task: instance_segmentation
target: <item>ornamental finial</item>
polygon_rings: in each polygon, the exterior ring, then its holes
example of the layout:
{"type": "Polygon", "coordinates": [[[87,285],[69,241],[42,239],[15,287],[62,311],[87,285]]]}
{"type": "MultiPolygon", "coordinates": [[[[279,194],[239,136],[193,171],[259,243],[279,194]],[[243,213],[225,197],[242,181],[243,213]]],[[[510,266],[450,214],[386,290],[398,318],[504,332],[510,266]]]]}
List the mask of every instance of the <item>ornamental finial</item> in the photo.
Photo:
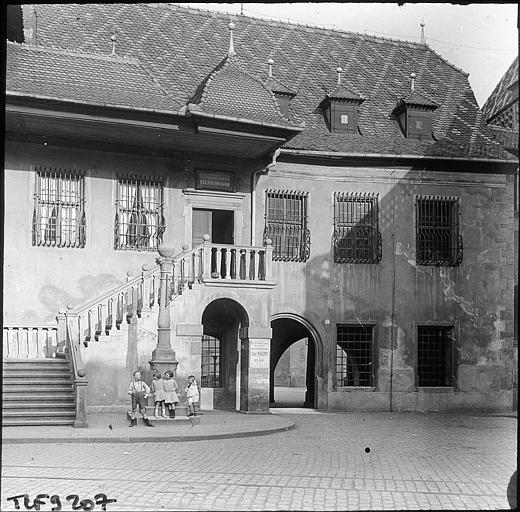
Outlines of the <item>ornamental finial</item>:
{"type": "Polygon", "coordinates": [[[338,85],[341,85],[341,74],[343,70],[339,65],[336,70],[336,71],[338,75],[338,85]]]}
{"type": "Polygon", "coordinates": [[[411,91],[413,92],[415,88],[415,83],[416,73],[412,72],[410,75],[411,79],[411,91]]]}
{"type": "Polygon", "coordinates": [[[233,31],[235,27],[235,25],[231,20],[228,26],[228,27],[230,31],[230,40],[228,54],[229,57],[236,55],[236,53],[234,49],[233,38],[233,31]]]}
{"type": "Polygon", "coordinates": [[[274,60],[272,57],[270,57],[267,62],[268,62],[269,68],[268,74],[269,78],[272,78],[272,66],[273,66],[275,61],[274,60]]]}

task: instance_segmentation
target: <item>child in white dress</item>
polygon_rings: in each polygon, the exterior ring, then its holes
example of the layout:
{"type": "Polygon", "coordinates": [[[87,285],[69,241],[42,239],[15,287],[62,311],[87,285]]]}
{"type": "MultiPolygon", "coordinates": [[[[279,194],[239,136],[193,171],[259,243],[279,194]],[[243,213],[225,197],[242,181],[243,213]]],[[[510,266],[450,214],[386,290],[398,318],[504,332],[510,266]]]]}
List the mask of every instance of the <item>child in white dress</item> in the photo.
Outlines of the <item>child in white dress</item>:
{"type": "Polygon", "coordinates": [[[177,389],[177,382],[173,378],[174,375],[172,371],[165,372],[164,384],[165,400],[165,404],[169,412],[169,418],[175,418],[175,404],[179,402],[178,394],[176,393],[177,389]]]}
{"type": "Polygon", "coordinates": [[[162,408],[162,416],[166,418],[165,407],[165,400],[166,396],[164,386],[164,380],[159,372],[155,372],[153,375],[153,379],[151,389],[154,395],[155,411],[154,416],[159,419],[159,409],[162,408]]]}
{"type": "Polygon", "coordinates": [[[196,411],[199,405],[199,392],[197,384],[194,376],[190,375],[188,378],[188,385],[185,390],[188,401],[188,417],[193,416],[197,416],[196,411]]]}

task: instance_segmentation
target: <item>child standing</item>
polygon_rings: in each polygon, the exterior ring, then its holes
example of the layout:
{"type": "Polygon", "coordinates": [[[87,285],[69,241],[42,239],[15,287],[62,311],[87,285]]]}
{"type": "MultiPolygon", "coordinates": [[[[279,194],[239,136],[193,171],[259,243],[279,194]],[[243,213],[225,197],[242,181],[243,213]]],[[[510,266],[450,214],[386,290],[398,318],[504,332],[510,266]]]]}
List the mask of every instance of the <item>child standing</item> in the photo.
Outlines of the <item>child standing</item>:
{"type": "Polygon", "coordinates": [[[166,371],[165,374],[164,384],[165,400],[166,407],[168,408],[170,418],[175,418],[175,404],[179,402],[178,396],[176,392],[177,390],[177,382],[173,378],[174,375],[172,371],[166,371]]]}
{"type": "Polygon", "coordinates": [[[152,391],[154,396],[155,410],[154,414],[155,418],[159,418],[159,409],[162,408],[162,416],[166,418],[165,409],[165,397],[164,380],[159,372],[155,372],[153,375],[152,387],[152,391]]]}
{"type": "Polygon", "coordinates": [[[188,378],[188,385],[185,390],[188,401],[188,416],[195,416],[197,415],[195,411],[198,409],[199,401],[199,392],[197,384],[194,376],[190,375],[188,378]]]}
{"type": "Polygon", "coordinates": [[[141,374],[139,370],[136,370],[133,374],[133,380],[130,384],[128,394],[131,395],[132,404],[131,421],[129,427],[137,426],[136,410],[139,405],[139,410],[147,427],[155,427],[149,421],[148,417],[146,415],[146,399],[150,393],[150,389],[148,385],[141,380],[141,374]]]}

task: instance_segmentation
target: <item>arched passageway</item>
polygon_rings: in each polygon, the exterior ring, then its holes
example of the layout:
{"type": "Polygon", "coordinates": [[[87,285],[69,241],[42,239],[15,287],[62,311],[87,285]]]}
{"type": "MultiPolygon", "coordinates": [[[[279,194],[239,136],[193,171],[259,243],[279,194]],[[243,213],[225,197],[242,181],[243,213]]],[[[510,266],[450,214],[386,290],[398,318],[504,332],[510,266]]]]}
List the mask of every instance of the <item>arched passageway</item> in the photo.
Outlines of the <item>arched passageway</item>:
{"type": "Polygon", "coordinates": [[[239,333],[240,329],[248,326],[248,316],[243,307],[232,299],[222,298],[210,303],[205,309],[202,316],[203,332],[201,352],[201,387],[213,389],[213,408],[224,410],[238,410],[239,398],[238,393],[240,376],[239,361],[240,342],[239,333]]]}
{"type": "MultiPolygon", "coordinates": [[[[316,408],[317,406],[316,371],[316,341],[314,336],[310,329],[301,321],[295,318],[283,317],[277,317],[271,322],[272,332],[270,363],[270,402],[272,407],[277,407],[277,400],[282,404],[294,406],[316,408]],[[302,345],[306,339],[306,359],[304,363],[305,377],[301,384],[306,388],[305,393],[300,395],[289,392],[286,397],[281,397],[277,399],[275,395],[275,370],[282,357],[290,348],[296,344],[302,345]],[[302,400],[298,400],[301,395],[302,400]]],[[[295,371],[289,367],[289,375],[291,375],[291,385],[295,371]]],[[[301,362],[299,361],[292,366],[301,366],[301,362]]]]}

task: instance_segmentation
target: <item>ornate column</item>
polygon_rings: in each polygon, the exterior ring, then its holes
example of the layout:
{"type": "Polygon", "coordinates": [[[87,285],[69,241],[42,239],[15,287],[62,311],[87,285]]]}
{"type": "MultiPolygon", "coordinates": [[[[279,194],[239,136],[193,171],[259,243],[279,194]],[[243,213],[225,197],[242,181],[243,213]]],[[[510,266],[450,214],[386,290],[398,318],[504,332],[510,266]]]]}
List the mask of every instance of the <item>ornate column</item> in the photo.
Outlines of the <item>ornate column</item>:
{"type": "Polygon", "coordinates": [[[169,292],[170,287],[169,282],[172,278],[174,249],[171,245],[165,244],[161,244],[158,249],[160,256],[156,260],[160,267],[160,281],[159,294],[160,300],[158,320],[158,341],[156,349],[152,353],[152,358],[149,362],[152,371],[159,371],[162,375],[167,370],[171,370],[176,373],[178,362],[174,351],[171,346],[171,326],[169,292]]]}

